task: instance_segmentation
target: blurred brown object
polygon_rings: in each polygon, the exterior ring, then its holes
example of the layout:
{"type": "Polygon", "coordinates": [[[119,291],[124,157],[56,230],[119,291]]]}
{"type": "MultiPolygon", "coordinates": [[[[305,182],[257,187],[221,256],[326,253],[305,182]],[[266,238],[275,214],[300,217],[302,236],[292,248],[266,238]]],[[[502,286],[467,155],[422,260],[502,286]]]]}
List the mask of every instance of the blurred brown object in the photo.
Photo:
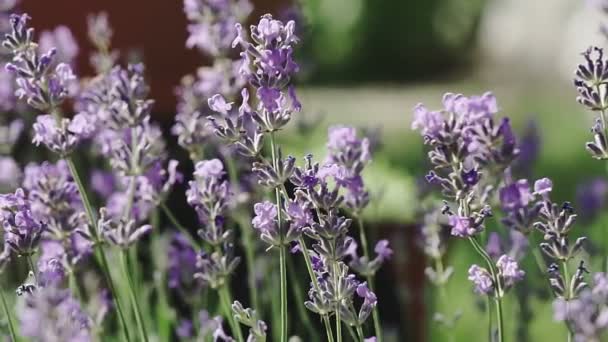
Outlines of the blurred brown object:
{"type": "MultiPolygon", "coordinates": [[[[174,114],[176,101],[174,91],[183,75],[195,72],[197,66],[209,63],[208,59],[196,50],[186,49],[185,44],[187,36],[187,21],[183,12],[183,0],[56,0],[52,1],[30,0],[22,0],[19,8],[34,18],[31,22],[38,32],[61,25],[69,26],[80,46],[77,69],[79,75],[84,76],[91,75],[93,71],[89,64],[89,57],[92,47],[88,41],[86,23],[88,14],[103,11],[108,12],[110,22],[114,30],[113,47],[121,51],[123,60],[130,50],[142,53],[151,87],[151,97],[156,101],[155,114],[158,119],[171,120],[174,114]]],[[[288,1],[266,1],[253,1],[256,9],[251,18],[255,18],[261,13],[288,1]]]]}

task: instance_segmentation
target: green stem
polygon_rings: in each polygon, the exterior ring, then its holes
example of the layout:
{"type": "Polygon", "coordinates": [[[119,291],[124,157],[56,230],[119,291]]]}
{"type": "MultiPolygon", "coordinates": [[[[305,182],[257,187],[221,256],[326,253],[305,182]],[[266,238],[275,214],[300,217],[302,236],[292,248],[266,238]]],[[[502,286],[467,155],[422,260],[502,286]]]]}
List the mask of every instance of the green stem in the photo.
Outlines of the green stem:
{"type": "Polygon", "coordinates": [[[201,247],[198,241],[194,239],[189,231],[186,227],[181,224],[172,212],[166,205],[163,201],[159,204],[161,208],[173,226],[175,226],[184,236],[190,243],[194,247],[199,250],[201,247]]]}
{"type": "Polygon", "coordinates": [[[291,257],[287,258],[288,273],[290,282],[292,285],[293,292],[297,305],[299,315],[314,341],[321,341],[320,337],[318,333],[311,323],[307,310],[304,305],[303,291],[299,281],[298,282],[295,266],[291,257]]]}
{"type": "MultiPolygon", "coordinates": [[[[569,301],[573,298],[573,293],[571,285],[571,280],[567,262],[567,260],[562,260],[562,262],[564,273],[564,281],[566,289],[565,298],[567,309],[568,311],[568,305],[569,301]]],[[[566,326],[568,330],[567,341],[569,342],[572,340],[573,336],[572,330],[570,328],[566,323],[566,326]]]]}
{"type": "Polygon", "coordinates": [[[81,178],[75,165],[71,157],[67,157],[66,160],[72,176],[78,188],[81,200],[82,200],[89,223],[92,227],[91,232],[93,239],[94,247],[97,253],[99,262],[101,262],[102,270],[115,300],[116,306],[123,330],[124,335],[127,342],[131,341],[128,327],[115,284],[112,278],[105,253],[102,247],[98,236],[97,221],[96,215],[94,211],[81,178]]]}
{"type": "MultiPolygon", "coordinates": [[[[256,279],[254,270],[255,260],[255,250],[254,241],[252,234],[252,230],[250,226],[250,217],[244,218],[242,213],[238,211],[235,215],[235,219],[241,231],[242,240],[241,241],[244,249],[247,268],[247,272],[249,295],[253,306],[257,311],[259,315],[263,315],[261,309],[258,296],[258,290],[256,284],[256,279]]],[[[227,154],[225,158],[229,179],[232,186],[236,188],[239,184],[238,171],[234,160],[231,155],[227,154]]]]}
{"type": "Polygon", "coordinates": [[[8,305],[5,296],[4,290],[2,286],[0,284],[0,299],[2,303],[3,309],[8,323],[9,331],[12,341],[16,342],[19,341],[18,338],[16,331],[8,305]]]}
{"type": "Polygon", "coordinates": [[[487,296],[486,305],[487,305],[488,319],[488,341],[493,341],[493,335],[492,320],[493,314],[492,316],[491,300],[490,296],[487,296]]]}
{"type": "Polygon", "coordinates": [[[234,318],[231,308],[231,295],[226,283],[219,288],[219,292],[221,304],[232,331],[233,336],[236,336],[239,342],[244,342],[240,327],[234,318]]]}
{"type": "Polygon", "coordinates": [[[148,336],[141,311],[138,301],[132,277],[129,271],[128,256],[127,251],[123,250],[120,253],[122,263],[123,271],[127,280],[129,291],[130,298],[135,311],[136,322],[138,326],[142,340],[148,342],[148,336]]]}
{"type": "Polygon", "coordinates": [[[495,294],[497,316],[498,342],[504,341],[504,330],[502,310],[502,291],[496,270],[492,260],[484,249],[474,237],[469,237],[469,241],[470,241],[473,247],[477,252],[485,261],[490,271],[493,281],[496,286],[496,296],[495,294]]]}
{"type": "Polygon", "coordinates": [[[345,323],[342,323],[346,326],[347,330],[353,341],[357,341],[358,340],[356,335],[355,332],[351,326],[345,323]]]}
{"type": "Polygon", "coordinates": [[[496,300],[496,308],[497,326],[498,330],[499,342],[505,341],[504,340],[504,334],[503,319],[503,315],[502,302],[500,297],[496,297],[495,302],[496,300]]]}
{"type": "Polygon", "coordinates": [[[288,318],[287,309],[287,301],[286,266],[286,255],[285,246],[281,246],[279,249],[280,275],[280,284],[281,306],[281,341],[286,342],[288,337],[287,334],[287,322],[288,318]]]}
{"type": "MultiPolygon", "coordinates": [[[[357,215],[355,215],[358,225],[360,238],[364,255],[369,262],[370,259],[366,234],[362,219],[357,215]]],[[[381,324],[379,315],[379,311],[377,305],[373,309],[372,314],[374,325],[375,335],[378,341],[378,342],[382,342],[383,340],[381,324]]],[[[372,275],[367,275],[366,278],[369,287],[371,291],[375,293],[374,284],[374,280],[372,275]]]]}
{"type": "MultiPolygon", "coordinates": [[[[279,254],[280,272],[280,301],[281,305],[280,309],[281,317],[281,341],[286,342],[288,337],[287,326],[288,321],[287,304],[286,263],[285,246],[283,243],[284,233],[282,229],[282,222],[281,218],[282,214],[282,209],[280,189],[275,187],[275,193],[277,212],[277,222],[280,238],[279,254]]],[[[271,150],[273,166],[276,171],[278,162],[277,159],[277,154],[275,142],[274,132],[270,132],[270,138],[271,150]]]]}
{"type": "Polygon", "coordinates": [[[363,342],[365,338],[362,328],[360,324],[357,324],[356,327],[357,335],[359,339],[360,342],[363,342]]]}
{"type": "Polygon", "coordinates": [[[31,253],[28,253],[26,257],[28,265],[31,271],[34,278],[35,283],[38,287],[38,280],[36,268],[34,263],[32,259],[31,253]]]}
{"type": "MultiPolygon", "coordinates": [[[[341,296],[339,287],[338,285],[337,292],[337,296],[338,300],[336,303],[335,313],[336,325],[336,337],[338,342],[342,342],[341,323],[340,304],[341,296]]],[[[337,262],[335,262],[334,265],[334,271],[333,269],[334,277],[334,284],[338,284],[337,273],[337,262]]]]}
{"type": "MultiPolygon", "coordinates": [[[[436,284],[438,290],[441,303],[443,309],[449,308],[449,301],[446,288],[444,280],[436,284]]],[[[435,258],[435,265],[436,273],[441,276],[444,274],[445,270],[441,256],[437,258],[435,258]]],[[[452,317],[449,317],[449,323],[447,320],[443,329],[447,340],[451,342],[454,338],[453,334],[447,329],[450,328],[452,323],[451,321],[452,317]]]]}

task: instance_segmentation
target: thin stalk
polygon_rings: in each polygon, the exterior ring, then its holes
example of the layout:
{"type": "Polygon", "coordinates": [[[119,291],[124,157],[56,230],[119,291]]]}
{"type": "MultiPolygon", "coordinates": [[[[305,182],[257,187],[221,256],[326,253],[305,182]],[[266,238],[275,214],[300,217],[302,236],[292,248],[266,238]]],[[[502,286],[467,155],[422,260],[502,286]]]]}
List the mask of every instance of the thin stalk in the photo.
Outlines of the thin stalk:
{"type": "Polygon", "coordinates": [[[360,324],[357,324],[356,326],[356,330],[359,341],[363,342],[365,338],[363,332],[362,328],[360,324]]]}
{"type": "MultiPolygon", "coordinates": [[[[248,219],[244,219],[238,211],[235,218],[241,231],[242,240],[241,241],[244,248],[247,268],[248,272],[247,273],[249,294],[253,307],[257,310],[260,315],[262,315],[261,310],[262,309],[259,303],[258,292],[256,284],[256,279],[254,270],[255,252],[255,247],[253,243],[255,241],[252,237],[252,230],[248,219]]],[[[224,157],[226,163],[230,182],[235,188],[239,183],[238,174],[234,159],[229,154],[224,157]]]]}
{"type": "Polygon", "coordinates": [[[66,160],[72,176],[78,188],[80,196],[84,206],[88,221],[92,227],[91,232],[93,236],[94,243],[94,247],[97,252],[98,258],[101,264],[102,270],[115,300],[116,306],[123,330],[124,335],[127,342],[131,341],[123,309],[119,299],[115,284],[111,276],[106,256],[97,235],[97,220],[96,215],[78,171],[71,157],[67,157],[66,160]]]}
{"type": "MultiPolygon", "coordinates": [[[[568,306],[570,299],[572,299],[573,295],[571,285],[571,280],[568,267],[567,260],[563,260],[562,262],[564,273],[564,280],[566,288],[565,298],[566,302],[566,309],[569,310],[568,306]]],[[[567,341],[569,342],[572,340],[573,336],[572,330],[570,329],[568,325],[567,326],[568,330],[567,341]]]]}
{"type": "Polygon", "coordinates": [[[197,249],[200,249],[201,247],[198,241],[194,239],[189,231],[186,227],[181,224],[172,212],[166,205],[163,201],[159,204],[161,208],[173,226],[174,226],[183,234],[185,238],[187,238],[191,245],[197,249]]]}
{"type": "Polygon", "coordinates": [[[474,248],[477,252],[484,260],[490,270],[491,275],[493,280],[496,285],[496,296],[495,300],[496,302],[497,320],[498,338],[498,342],[504,341],[504,330],[502,310],[502,291],[496,270],[492,260],[485,250],[480,246],[478,241],[473,237],[469,237],[469,240],[474,248]]]}
{"type": "Polygon", "coordinates": [[[236,336],[239,342],[244,342],[242,332],[232,313],[231,306],[231,295],[227,284],[225,284],[218,289],[221,303],[223,309],[232,331],[233,336],[236,336]]]}
{"type": "Polygon", "coordinates": [[[0,285],[0,299],[2,303],[4,313],[7,318],[8,325],[9,329],[9,331],[12,341],[16,341],[15,342],[19,341],[18,338],[16,331],[9,308],[9,307],[6,300],[4,292],[4,288],[0,285]]]}
{"type": "MultiPolygon", "coordinates": [[[[337,295],[338,301],[336,304],[335,314],[336,324],[336,337],[338,342],[342,342],[341,323],[341,317],[339,305],[339,302],[341,298],[340,289],[338,285],[337,287],[337,295]]],[[[334,271],[333,269],[334,277],[334,284],[338,284],[337,273],[337,263],[334,263],[334,271]]]]}
{"type": "MultiPolygon", "coordinates": [[[[370,260],[367,241],[366,234],[364,227],[363,222],[360,217],[356,214],[356,220],[358,224],[360,238],[364,255],[368,261],[370,260]]],[[[379,315],[379,311],[377,305],[373,309],[372,314],[374,325],[375,335],[378,341],[378,342],[382,342],[383,340],[381,324],[379,315]]],[[[371,291],[375,293],[374,284],[374,280],[372,275],[367,275],[366,278],[369,287],[371,291]]]]}
{"type": "Polygon", "coordinates": [[[487,296],[486,301],[488,316],[488,341],[493,341],[493,331],[492,326],[493,322],[492,317],[493,319],[491,304],[491,300],[490,296],[487,296]]]}
{"type": "Polygon", "coordinates": [[[138,301],[137,296],[134,285],[133,280],[129,271],[129,268],[127,252],[128,251],[122,250],[120,254],[123,270],[128,283],[130,298],[133,306],[135,310],[135,314],[136,320],[141,337],[143,341],[148,342],[148,335],[143,321],[143,317],[141,311],[138,301]]]}
{"type": "Polygon", "coordinates": [[[355,332],[351,326],[345,323],[343,324],[346,326],[347,330],[353,341],[357,341],[358,340],[356,335],[355,332]]]}
{"type": "Polygon", "coordinates": [[[38,278],[36,268],[34,263],[33,262],[32,258],[31,253],[28,253],[26,257],[28,265],[31,271],[34,278],[36,285],[40,285],[38,283],[38,278]]]}
{"type": "Polygon", "coordinates": [[[503,315],[503,314],[501,297],[496,297],[495,302],[496,302],[495,309],[496,307],[497,327],[498,331],[499,341],[503,341],[504,339],[503,315]]]}
{"type": "MultiPolygon", "coordinates": [[[[282,230],[281,213],[282,209],[280,189],[277,187],[275,190],[275,194],[277,210],[277,223],[281,241],[280,240],[281,245],[279,246],[280,280],[280,298],[281,306],[280,310],[281,314],[281,336],[280,340],[283,342],[287,342],[288,329],[287,325],[288,321],[287,303],[286,264],[286,257],[285,246],[283,243],[284,232],[282,230]]],[[[275,143],[274,132],[270,132],[270,136],[271,152],[273,165],[276,170],[277,167],[277,153],[275,143]]]]}
{"type": "MultiPolygon", "coordinates": [[[[436,285],[437,289],[439,293],[441,303],[443,308],[449,308],[449,302],[445,283],[443,281],[436,285]]],[[[435,268],[438,274],[442,275],[444,272],[444,266],[441,257],[435,259],[435,268]]],[[[452,334],[447,330],[450,326],[445,325],[444,334],[446,335],[446,339],[451,342],[454,338],[452,334]]],[[[450,324],[451,326],[451,321],[450,324]]]]}
{"type": "Polygon", "coordinates": [[[294,264],[292,258],[287,258],[288,265],[288,273],[290,282],[293,287],[293,293],[295,297],[297,305],[299,315],[314,341],[320,341],[320,337],[318,333],[311,323],[307,310],[304,305],[304,299],[302,293],[303,291],[299,282],[297,278],[296,269],[294,264]]]}

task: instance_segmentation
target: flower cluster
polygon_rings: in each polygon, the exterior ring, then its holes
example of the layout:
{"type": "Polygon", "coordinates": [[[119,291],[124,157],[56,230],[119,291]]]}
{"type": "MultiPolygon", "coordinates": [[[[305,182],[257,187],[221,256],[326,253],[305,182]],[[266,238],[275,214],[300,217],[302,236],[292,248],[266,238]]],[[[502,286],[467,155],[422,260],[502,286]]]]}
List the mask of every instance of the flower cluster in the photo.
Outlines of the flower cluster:
{"type": "Polygon", "coordinates": [[[188,26],[189,37],[186,42],[186,46],[190,48],[196,47],[200,49],[204,52],[212,56],[225,55],[236,35],[234,30],[234,26],[245,19],[253,9],[251,3],[247,0],[222,0],[218,1],[210,0],[184,0],[184,12],[187,18],[191,22],[188,26]]]}
{"type": "Polygon", "coordinates": [[[470,267],[468,273],[468,278],[475,286],[475,291],[480,294],[492,295],[493,296],[500,297],[504,296],[505,291],[512,287],[515,283],[523,279],[525,272],[519,268],[518,263],[511,257],[507,255],[503,255],[498,258],[496,264],[497,274],[495,279],[488,270],[475,264],[470,267]]]}
{"type": "Polygon", "coordinates": [[[91,333],[92,324],[91,319],[87,313],[81,308],[79,301],[72,296],[69,290],[60,288],[56,286],[52,285],[51,286],[41,287],[31,293],[25,294],[22,306],[19,310],[19,316],[22,336],[38,341],[48,342],[63,341],[77,342],[80,341],[88,341],[92,340],[91,333]]]}
{"type": "Polygon", "coordinates": [[[596,47],[589,47],[583,54],[585,60],[585,64],[579,64],[575,72],[574,84],[578,93],[577,101],[592,111],[597,112],[598,116],[595,123],[591,129],[594,136],[594,141],[586,143],[586,148],[593,158],[598,159],[608,159],[608,152],[606,114],[606,106],[608,105],[606,87],[608,83],[608,61],[604,59],[603,53],[603,49],[596,47]]]}
{"type": "Polygon", "coordinates": [[[45,229],[45,225],[41,222],[36,220],[32,211],[31,204],[22,189],[17,189],[14,194],[6,194],[0,195],[0,219],[4,231],[5,253],[9,250],[20,256],[25,256],[30,255],[35,252],[42,234],[45,229]]]}
{"type": "Polygon", "coordinates": [[[606,304],[608,300],[608,279],[605,273],[597,273],[593,275],[593,286],[587,286],[587,284],[581,284],[578,298],[572,300],[558,299],[553,304],[554,317],[556,321],[565,321],[574,334],[574,341],[580,342],[585,341],[601,341],[608,327],[608,308],[606,304]]]}
{"type": "Polygon", "coordinates": [[[449,93],[443,97],[443,109],[439,111],[430,111],[420,104],[415,107],[412,128],[420,131],[424,138],[425,144],[430,146],[431,150],[428,155],[434,169],[426,177],[427,181],[440,186],[444,195],[458,204],[458,211],[454,213],[446,207],[444,211],[450,215],[450,224],[452,228],[452,235],[460,237],[469,237],[475,235],[484,229],[483,223],[487,217],[491,216],[491,210],[486,201],[490,195],[493,183],[493,175],[501,174],[518,154],[518,150],[515,145],[515,139],[508,118],[502,119],[499,124],[495,124],[495,115],[498,111],[496,100],[490,92],[480,96],[467,97],[449,93]]]}
{"type": "MultiPolygon", "coordinates": [[[[33,141],[36,145],[43,144],[51,150],[63,156],[69,154],[83,140],[91,136],[95,128],[87,115],[82,113],[75,115],[73,119],[61,118],[59,112],[59,108],[67,97],[71,96],[70,89],[77,80],[69,64],[56,62],[57,48],[51,48],[42,54],[38,54],[37,45],[34,41],[34,30],[27,27],[28,14],[11,15],[11,34],[6,34],[2,45],[11,51],[12,61],[6,64],[5,68],[16,75],[18,88],[15,93],[18,98],[25,99],[30,106],[45,114],[38,116],[34,128],[34,136],[33,141]]],[[[64,50],[74,49],[73,45],[70,49],[64,46],[64,50]]]]}

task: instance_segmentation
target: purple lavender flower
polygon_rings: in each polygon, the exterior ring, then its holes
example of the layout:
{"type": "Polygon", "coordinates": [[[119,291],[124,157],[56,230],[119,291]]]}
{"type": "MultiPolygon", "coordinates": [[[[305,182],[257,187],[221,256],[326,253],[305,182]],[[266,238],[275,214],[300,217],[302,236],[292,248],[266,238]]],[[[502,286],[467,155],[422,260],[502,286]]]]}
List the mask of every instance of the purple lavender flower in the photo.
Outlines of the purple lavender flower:
{"type": "Polygon", "coordinates": [[[18,255],[28,255],[34,252],[38,245],[42,233],[45,228],[43,224],[35,220],[32,214],[30,203],[26,197],[22,189],[17,189],[14,194],[8,194],[0,195],[0,220],[4,230],[5,250],[8,246],[10,250],[18,255]]]}
{"type": "Polygon", "coordinates": [[[603,56],[603,49],[596,47],[589,47],[583,54],[586,64],[579,64],[576,70],[574,84],[579,94],[577,101],[593,111],[597,111],[604,110],[607,102],[604,93],[599,90],[608,79],[608,64],[603,56]]]}
{"type": "Polygon", "coordinates": [[[103,198],[108,198],[116,189],[116,179],[112,173],[100,170],[94,170],[91,174],[91,188],[96,192],[103,198]]]}
{"type": "Polygon", "coordinates": [[[389,243],[388,240],[383,239],[383,240],[378,241],[374,249],[374,250],[377,254],[382,260],[390,260],[393,254],[393,250],[389,247],[389,243]]]}
{"type": "Polygon", "coordinates": [[[76,58],[79,52],[79,47],[72,33],[68,27],[64,26],[58,26],[53,30],[41,32],[39,40],[39,49],[42,54],[56,48],[57,50],[56,60],[61,63],[74,64],[76,58]]]}
{"type": "Polygon", "coordinates": [[[485,248],[488,255],[494,259],[496,259],[503,254],[503,250],[502,243],[500,235],[496,232],[491,232],[488,237],[488,241],[485,248]]]}
{"type": "Polygon", "coordinates": [[[420,103],[415,106],[413,111],[414,113],[414,119],[412,122],[411,128],[414,130],[418,130],[424,136],[432,137],[436,135],[442,128],[444,124],[444,120],[442,114],[436,111],[429,111],[424,105],[420,103]]]}
{"type": "Polygon", "coordinates": [[[225,231],[223,225],[224,220],[232,196],[229,183],[223,179],[224,172],[223,165],[219,159],[200,161],[195,165],[194,180],[189,182],[189,188],[186,193],[188,203],[195,209],[201,222],[205,228],[200,230],[199,233],[203,239],[214,245],[219,244],[230,238],[230,231],[225,231]]]}
{"type": "Polygon", "coordinates": [[[15,95],[21,99],[26,98],[29,105],[43,112],[50,112],[62,103],[64,99],[70,95],[70,89],[74,84],[76,78],[68,64],[62,63],[56,64],[56,58],[57,50],[53,47],[40,56],[37,51],[37,45],[33,40],[34,30],[27,27],[28,14],[11,15],[11,22],[12,32],[6,35],[2,45],[12,53],[12,62],[6,64],[6,70],[16,75],[17,88],[15,95]]]}
{"type": "Polygon", "coordinates": [[[551,180],[547,178],[544,178],[537,180],[534,185],[534,193],[542,196],[547,199],[548,194],[552,191],[553,185],[551,180]]]}
{"type": "Polygon", "coordinates": [[[120,220],[109,218],[105,208],[101,208],[98,225],[99,229],[102,233],[105,240],[125,250],[142,238],[152,230],[152,225],[146,225],[138,226],[135,220],[131,219],[130,220],[120,219],[120,220]]]}
{"type": "Polygon", "coordinates": [[[0,192],[5,192],[14,191],[19,185],[21,181],[22,176],[22,172],[20,167],[15,160],[11,157],[0,156],[0,169],[4,171],[0,175],[0,192]]]}
{"type": "Polygon", "coordinates": [[[606,195],[608,194],[608,182],[602,178],[596,178],[589,181],[584,182],[577,187],[576,196],[581,219],[582,218],[587,222],[592,221],[604,207],[606,199],[606,195]]]}
{"type": "Polygon", "coordinates": [[[92,341],[91,331],[91,319],[80,306],[80,304],[71,294],[69,290],[61,289],[55,286],[49,286],[45,287],[41,287],[29,294],[25,294],[25,297],[18,310],[18,315],[20,323],[20,331],[23,336],[37,341],[46,342],[54,342],[58,341],[77,342],[92,341]]]}
{"type": "Polygon", "coordinates": [[[233,29],[234,25],[247,17],[253,8],[251,4],[248,0],[223,0],[219,1],[209,0],[184,0],[184,11],[188,20],[192,22],[188,27],[189,36],[186,42],[186,46],[190,48],[197,47],[204,52],[213,56],[225,55],[236,35],[233,29]]]}
{"type": "Polygon", "coordinates": [[[193,331],[194,329],[192,321],[185,319],[187,320],[181,320],[178,325],[176,329],[176,334],[178,338],[183,339],[189,339],[193,337],[193,331]]]}
{"type": "Polygon", "coordinates": [[[175,124],[172,128],[172,133],[178,137],[179,144],[190,152],[194,159],[198,159],[201,154],[200,150],[201,144],[212,142],[213,128],[208,125],[207,113],[209,112],[209,101],[214,95],[219,94],[228,99],[234,99],[245,84],[245,80],[238,72],[239,62],[229,60],[219,59],[214,61],[213,66],[199,68],[196,76],[189,75],[183,78],[180,86],[176,91],[179,101],[177,108],[178,113],[175,119],[175,124]]]}
{"type": "Polygon", "coordinates": [[[392,249],[389,246],[389,242],[386,240],[380,240],[376,245],[374,250],[376,253],[376,258],[371,259],[365,256],[360,257],[357,253],[357,248],[358,246],[354,239],[350,239],[348,243],[346,254],[350,256],[351,259],[349,265],[354,271],[363,276],[374,276],[383,264],[391,258],[393,253],[392,249]]]}
{"type": "Polygon", "coordinates": [[[33,143],[38,146],[42,143],[50,150],[63,156],[71,153],[78,144],[83,140],[91,136],[96,129],[87,114],[79,113],[72,119],[63,118],[59,120],[50,115],[38,115],[36,123],[33,124],[34,132],[33,143]]]}
{"type": "Polygon", "coordinates": [[[535,121],[531,120],[528,124],[524,134],[521,138],[518,147],[520,152],[516,159],[512,168],[519,175],[530,175],[533,167],[539,155],[541,144],[541,139],[538,127],[535,121]]]}
{"type": "Polygon", "coordinates": [[[250,43],[247,39],[240,24],[236,24],[238,34],[232,46],[241,45],[242,49],[243,64],[240,71],[255,89],[259,104],[256,112],[250,113],[257,124],[265,130],[274,131],[286,125],[290,119],[292,113],[300,110],[301,106],[295,94],[295,89],[286,89],[292,76],[298,71],[298,67],[293,58],[293,46],[298,40],[294,33],[295,22],[291,21],[286,24],[272,18],[271,14],[267,14],[262,17],[257,25],[251,27],[251,38],[254,43],[250,43]]]}
{"type": "Polygon", "coordinates": [[[462,237],[469,237],[474,235],[478,233],[483,230],[483,226],[476,226],[472,219],[468,217],[453,215],[449,217],[449,224],[452,226],[451,233],[453,236],[462,237]]]}
{"type": "Polygon", "coordinates": [[[254,206],[255,217],[253,218],[252,223],[253,227],[261,232],[276,230],[277,209],[275,204],[269,201],[265,201],[260,203],[256,203],[254,206]]]}
{"type": "Polygon", "coordinates": [[[608,327],[608,307],[606,304],[608,300],[608,282],[605,273],[596,273],[594,276],[594,282],[593,286],[584,289],[577,298],[571,299],[558,298],[553,302],[554,319],[557,321],[565,321],[573,333],[575,342],[592,341],[601,341],[608,327]]]}
{"type": "Polygon", "coordinates": [[[83,208],[78,189],[72,178],[70,171],[66,162],[61,160],[54,164],[47,162],[40,164],[30,163],[25,167],[23,185],[28,194],[32,209],[32,213],[37,220],[46,222],[52,225],[48,228],[67,231],[75,228],[67,225],[68,221],[72,221],[74,219],[73,215],[83,211],[83,208]],[[54,228],[54,224],[59,225],[54,228]]]}
{"type": "Polygon", "coordinates": [[[506,288],[512,287],[515,283],[523,279],[525,272],[519,268],[518,263],[514,259],[507,255],[502,255],[498,260],[496,264],[499,273],[498,274],[502,279],[506,288]]]}
{"type": "Polygon", "coordinates": [[[473,265],[469,268],[468,275],[468,279],[474,283],[475,287],[475,293],[490,295],[494,290],[494,284],[491,276],[489,272],[484,268],[480,267],[477,265],[473,265]]]}
{"type": "Polygon", "coordinates": [[[174,289],[186,290],[187,291],[198,288],[200,284],[195,281],[193,275],[197,270],[197,253],[187,239],[180,233],[173,234],[168,251],[168,271],[167,269],[168,284],[169,288],[174,289]]]}
{"type": "Polygon", "coordinates": [[[532,193],[529,184],[527,180],[523,179],[516,182],[507,185],[503,187],[499,190],[499,198],[504,211],[509,211],[516,210],[527,206],[533,199],[532,193]]]}

